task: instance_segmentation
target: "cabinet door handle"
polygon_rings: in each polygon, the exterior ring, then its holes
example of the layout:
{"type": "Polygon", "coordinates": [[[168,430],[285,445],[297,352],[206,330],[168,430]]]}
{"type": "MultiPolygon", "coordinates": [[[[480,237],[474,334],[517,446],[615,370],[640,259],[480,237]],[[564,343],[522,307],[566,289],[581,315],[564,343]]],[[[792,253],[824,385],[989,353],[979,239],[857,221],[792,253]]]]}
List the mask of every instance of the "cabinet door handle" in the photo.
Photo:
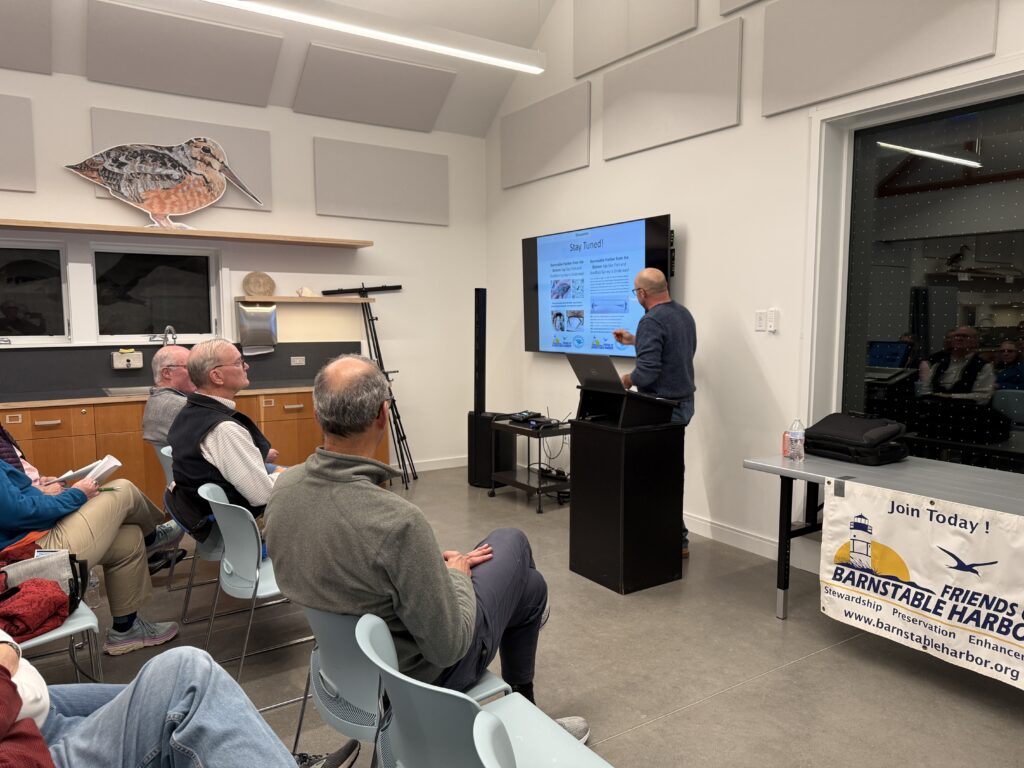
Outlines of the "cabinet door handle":
{"type": "Polygon", "coordinates": [[[292,404],[288,405],[284,405],[282,409],[286,411],[293,410],[300,410],[304,409],[304,404],[292,404]]]}
{"type": "Polygon", "coordinates": [[[36,421],[33,422],[34,426],[39,427],[59,426],[63,423],[61,419],[54,419],[56,420],[36,421]]]}

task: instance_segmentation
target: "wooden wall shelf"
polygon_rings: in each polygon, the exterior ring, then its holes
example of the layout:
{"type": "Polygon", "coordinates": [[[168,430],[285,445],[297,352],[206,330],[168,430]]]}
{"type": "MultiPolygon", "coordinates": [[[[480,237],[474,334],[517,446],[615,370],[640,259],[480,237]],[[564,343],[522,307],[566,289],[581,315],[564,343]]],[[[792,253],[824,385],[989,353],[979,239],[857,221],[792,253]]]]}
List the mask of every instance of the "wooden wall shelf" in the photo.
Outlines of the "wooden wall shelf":
{"type": "Polygon", "coordinates": [[[70,233],[134,235],[187,239],[200,241],[213,240],[240,242],[327,247],[348,249],[352,250],[372,246],[374,241],[255,233],[213,231],[209,230],[171,230],[154,227],[92,224],[6,219],[0,219],[0,229],[25,231],[72,232],[70,233]]]}
{"type": "Polygon", "coordinates": [[[309,303],[332,304],[361,304],[372,303],[376,300],[371,297],[344,295],[338,296],[304,297],[296,296],[249,296],[235,297],[234,302],[255,303],[309,303]]]}

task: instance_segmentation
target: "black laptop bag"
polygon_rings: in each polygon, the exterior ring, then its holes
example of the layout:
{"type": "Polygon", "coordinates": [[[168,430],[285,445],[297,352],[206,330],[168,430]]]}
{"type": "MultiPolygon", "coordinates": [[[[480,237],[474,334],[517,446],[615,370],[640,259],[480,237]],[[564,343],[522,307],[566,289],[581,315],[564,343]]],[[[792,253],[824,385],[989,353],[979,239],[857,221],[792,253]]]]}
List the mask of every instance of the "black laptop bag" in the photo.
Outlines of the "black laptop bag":
{"type": "Polygon", "coordinates": [[[839,413],[832,413],[808,428],[805,434],[805,450],[807,454],[867,465],[880,465],[900,461],[908,455],[908,447],[900,440],[906,429],[902,423],[882,418],[868,418],[839,413]]]}

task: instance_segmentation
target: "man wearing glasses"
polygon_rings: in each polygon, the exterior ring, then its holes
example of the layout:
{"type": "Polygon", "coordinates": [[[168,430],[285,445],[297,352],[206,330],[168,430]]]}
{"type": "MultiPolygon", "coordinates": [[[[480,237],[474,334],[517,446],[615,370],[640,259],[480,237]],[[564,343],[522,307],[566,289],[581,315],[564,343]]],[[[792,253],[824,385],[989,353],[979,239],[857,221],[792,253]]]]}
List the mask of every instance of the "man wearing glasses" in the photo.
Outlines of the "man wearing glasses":
{"type": "Polygon", "coordinates": [[[269,474],[265,462],[274,460],[276,454],[267,439],[252,420],[235,410],[235,396],[249,385],[248,364],[234,345],[223,339],[213,339],[196,345],[187,356],[187,371],[196,391],[188,395],[186,404],[175,419],[167,436],[172,449],[175,487],[170,498],[175,514],[197,540],[204,541],[212,528],[208,520],[209,506],[197,493],[204,483],[214,483],[223,488],[230,502],[248,508],[256,518],[262,515],[281,467],[269,474]]]}
{"type": "Polygon", "coordinates": [[[188,349],[175,345],[160,347],[154,355],[151,363],[155,386],[151,388],[143,416],[143,437],[145,441],[156,445],[158,449],[168,444],[167,433],[179,411],[184,407],[187,395],[195,391],[195,386],[190,380],[187,369],[188,349]]]}
{"type": "MultiPolygon", "coordinates": [[[[633,294],[646,312],[639,322],[635,335],[622,328],[612,332],[618,343],[636,346],[636,364],[634,370],[622,376],[622,384],[627,390],[636,385],[638,392],[679,401],[670,420],[687,425],[693,416],[695,386],[693,360],[696,348],[695,321],[687,308],[671,299],[668,282],[664,274],[659,269],[647,268],[638,273],[634,280],[633,294]]],[[[682,557],[688,558],[688,529],[683,522],[682,557]]]]}

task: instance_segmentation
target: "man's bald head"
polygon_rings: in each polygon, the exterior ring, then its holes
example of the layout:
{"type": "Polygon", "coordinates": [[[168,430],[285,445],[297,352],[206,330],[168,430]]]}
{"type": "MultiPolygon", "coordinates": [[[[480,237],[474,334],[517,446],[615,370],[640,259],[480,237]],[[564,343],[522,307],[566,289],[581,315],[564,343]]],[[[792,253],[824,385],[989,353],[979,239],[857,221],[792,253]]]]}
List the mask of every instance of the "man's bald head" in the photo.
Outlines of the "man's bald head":
{"type": "Polygon", "coordinates": [[[349,437],[367,431],[380,413],[382,404],[390,398],[390,389],[387,379],[376,364],[368,358],[358,355],[345,355],[334,359],[325,365],[315,377],[313,392],[314,411],[318,422],[324,433],[340,437],[349,437]]]}
{"type": "Polygon", "coordinates": [[[664,274],[661,270],[654,268],[646,268],[637,273],[634,283],[635,288],[642,289],[648,294],[653,296],[664,293],[668,294],[668,283],[664,274]]]}

